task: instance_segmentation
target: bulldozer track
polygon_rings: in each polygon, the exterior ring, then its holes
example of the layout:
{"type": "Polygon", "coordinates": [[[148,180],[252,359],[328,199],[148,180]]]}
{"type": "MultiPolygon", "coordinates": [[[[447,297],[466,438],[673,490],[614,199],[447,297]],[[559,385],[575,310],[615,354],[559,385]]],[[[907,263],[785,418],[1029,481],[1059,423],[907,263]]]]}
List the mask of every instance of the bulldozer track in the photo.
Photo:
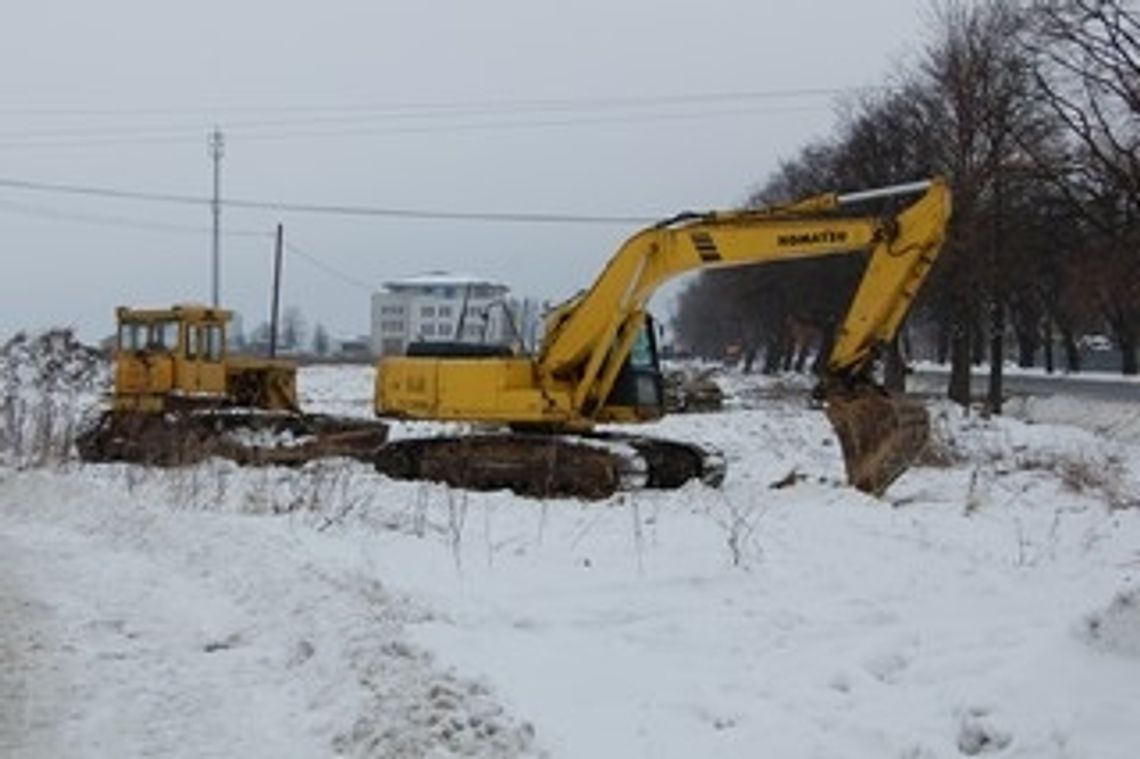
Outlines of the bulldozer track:
{"type": "Polygon", "coordinates": [[[247,466],[298,466],[317,458],[344,456],[370,462],[375,452],[387,440],[387,425],[379,421],[348,419],[330,416],[236,410],[220,410],[206,412],[157,414],[106,412],[77,436],[76,447],[81,460],[92,462],[126,462],[157,466],[177,466],[197,463],[211,457],[228,459],[247,466]]]}

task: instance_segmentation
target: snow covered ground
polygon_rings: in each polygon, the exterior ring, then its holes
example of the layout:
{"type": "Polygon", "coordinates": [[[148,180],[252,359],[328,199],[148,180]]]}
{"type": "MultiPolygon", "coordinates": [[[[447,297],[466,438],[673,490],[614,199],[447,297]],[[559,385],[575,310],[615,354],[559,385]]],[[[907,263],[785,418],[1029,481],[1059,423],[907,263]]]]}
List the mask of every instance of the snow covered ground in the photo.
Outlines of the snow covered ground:
{"type": "MultiPolygon", "coordinates": [[[[1013,418],[986,420],[940,404],[933,409],[937,438],[927,459],[877,501],[843,485],[840,455],[821,412],[807,410],[800,382],[731,377],[725,383],[733,403],[722,413],[669,417],[654,432],[719,445],[730,462],[725,487],[617,496],[605,503],[522,499],[506,493],[464,493],[433,485],[389,481],[359,463],[329,460],[298,470],[242,470],[221,461],[177,472],[78,464],[0,470],[0,755],[18,757],[225,756],[876,757],[1134,757],[1140,744],[1140,444],[1136,406],[1058,401],[1012,406],[1013,418]]],[[[304,370],[300,391],[310,409],[367,415],[371,390],[369,368],[326,367],[304,370]]]]}

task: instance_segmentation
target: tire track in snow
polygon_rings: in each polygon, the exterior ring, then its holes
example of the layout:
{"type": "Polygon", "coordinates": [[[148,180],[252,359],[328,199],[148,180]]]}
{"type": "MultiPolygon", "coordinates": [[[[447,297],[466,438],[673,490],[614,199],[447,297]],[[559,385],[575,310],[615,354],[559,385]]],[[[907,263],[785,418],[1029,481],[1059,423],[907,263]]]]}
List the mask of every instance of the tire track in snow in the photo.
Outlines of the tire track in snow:
{"type": "Polygon", "coordinates": [[[337,544],[321,544],[322,536],[287,520],[146,508],[120,491],[95,492],[82,478],[33,474],[8,480],[0,494],[0,575],[5,576],[0,612],[19,621],[0,636],[5,671],[16,675],[0,682],[0,703],[8,716],[0,724],[0,753],[17,757],[94,756],[241,756],[250,757],[454,755],[507,757],[535,753],[532,728],[509,717],[485,687],[438,668],[430,655],[404,642],[403,623],[416,611],[389,593],[337,544]]]}
{"type": "Polygon", "coordinates": [[[269,646],[232,632],[252,623],[249,615],[226,598],[137,554],[115,551],[61,530],[21,529],[8,526],[1,545],[6,575],[15,579],[15,592],[5,597],[5,618],[13,621],[5,646],[15,677],[3,687],[7,718],[1,744],[9,755],[30,757],[81,756],[310,756],[322,750],[314,736],[298,730],[295,716],[305,710],[300,694],[284,689],[269,646]]]}

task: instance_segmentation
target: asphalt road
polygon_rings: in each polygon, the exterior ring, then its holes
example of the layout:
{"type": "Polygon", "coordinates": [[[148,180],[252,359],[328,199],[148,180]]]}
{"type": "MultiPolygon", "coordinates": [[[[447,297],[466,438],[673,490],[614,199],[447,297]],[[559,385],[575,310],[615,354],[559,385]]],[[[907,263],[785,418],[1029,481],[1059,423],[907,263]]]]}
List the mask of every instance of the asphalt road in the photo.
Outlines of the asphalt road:
{"type": "MultiPolygon", "coordinates": [[[[1102,374],[1086,375],[1073,375],[1057,374],[1052,376],[1015,374],[1006,373],[1003,377],[1004,395],[1024,395],[1045,397],[1056,395],[1066,395],[1104,401],[1140,403],[1140,380],[1102,374]]],[[[907,386],[915,392],[941,395],[945,393],[950,370],[924,370],[914,371],[907,386]]],[[[976,398],[982,399],[988,391],[988,374],[975,371],[971,377],[972,392],[976,398]]]]}

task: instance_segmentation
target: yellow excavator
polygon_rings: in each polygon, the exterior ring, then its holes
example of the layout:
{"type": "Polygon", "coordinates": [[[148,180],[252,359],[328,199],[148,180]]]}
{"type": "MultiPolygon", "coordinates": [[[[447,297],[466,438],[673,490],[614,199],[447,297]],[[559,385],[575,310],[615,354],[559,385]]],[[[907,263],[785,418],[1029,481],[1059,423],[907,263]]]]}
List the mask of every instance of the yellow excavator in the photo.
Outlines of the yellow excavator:
{"type": "Polygon", "coordinates": [[[699,445],[598,429],[599,424],[655,420],[664,414],[662,379],[647,302],[667,280],[693,270],[869,252],[869,262],[837,334],[818,390],[842,447],[849,482],[865,492],[880,494],[910,465],[926,443],[930,425],[921,405],[889,394],[871,380],[871,367],[878,347],[893,339],[944,243],[952,199],[945,180],[937,179],[848,194],[827,193],[789,204],[756,210],[683,214],[640,231],[625,242],[590,288],[560,305],[547,316],[544,341],[534,355],[514,355],[508,350],[461,343],[413,343],[404,356],[382,357],[376,372],[375,411],[381,417],[473,423],[478,432],[391,440],[378,451],[376,466],[393,477],[438,480],[479,489],[506,487],[524,493],[602,497],[624,487],[675,487],[694,477],[716,485],[725,476],[722,456],[699,445]],[[858,214],[869,203],[904,195],[919,196],[897,214],[858,214]]]}

